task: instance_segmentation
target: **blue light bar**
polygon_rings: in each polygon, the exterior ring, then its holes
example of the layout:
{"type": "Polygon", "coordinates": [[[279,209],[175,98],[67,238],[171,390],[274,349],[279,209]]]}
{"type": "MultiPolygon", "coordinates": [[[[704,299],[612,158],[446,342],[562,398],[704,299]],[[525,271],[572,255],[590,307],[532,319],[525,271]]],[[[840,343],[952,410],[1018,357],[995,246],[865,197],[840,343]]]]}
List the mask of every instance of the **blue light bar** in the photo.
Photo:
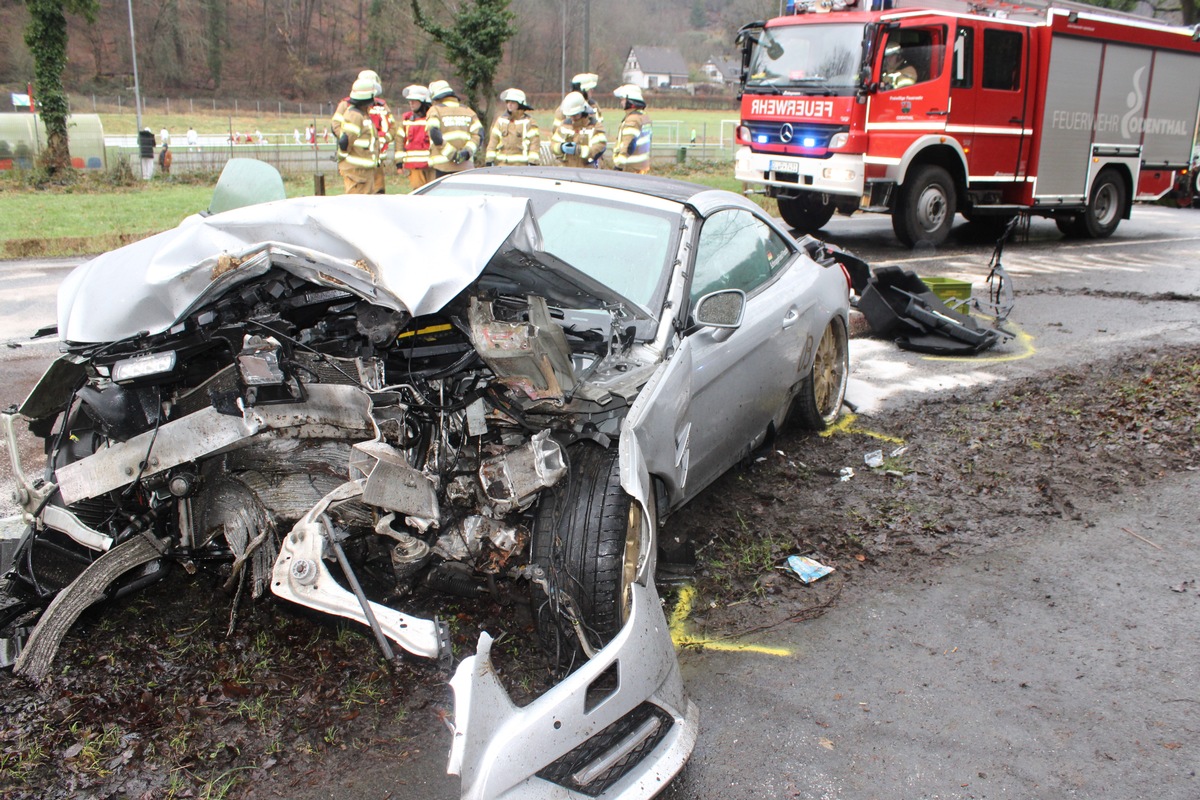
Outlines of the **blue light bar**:
{"type": "Polygon", "coordinates": [[[761,144],[769,142],[769,136],[765,135],[758,135],[756,138],[756,142],[761,144]]]}
{"type": "Polygon", "coordinates": [[[816,143],[816,139],[813,137],[804,137],[802,141],[803,146],[809,148],[814,147],[816,143]]]}

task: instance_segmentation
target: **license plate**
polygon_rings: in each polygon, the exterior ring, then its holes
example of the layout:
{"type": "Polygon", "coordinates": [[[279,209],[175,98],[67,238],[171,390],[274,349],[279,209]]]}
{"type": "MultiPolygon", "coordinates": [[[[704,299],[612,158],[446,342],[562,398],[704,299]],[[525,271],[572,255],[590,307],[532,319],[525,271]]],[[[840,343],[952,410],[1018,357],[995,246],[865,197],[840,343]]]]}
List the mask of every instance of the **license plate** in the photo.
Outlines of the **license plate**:
{"type": "Polygon", "coordinates": [[[791,161],[770,160],[770,170],[773,172],[780,172],[797,174],[800,170],[800,166],[799,162],[791,161]]]}

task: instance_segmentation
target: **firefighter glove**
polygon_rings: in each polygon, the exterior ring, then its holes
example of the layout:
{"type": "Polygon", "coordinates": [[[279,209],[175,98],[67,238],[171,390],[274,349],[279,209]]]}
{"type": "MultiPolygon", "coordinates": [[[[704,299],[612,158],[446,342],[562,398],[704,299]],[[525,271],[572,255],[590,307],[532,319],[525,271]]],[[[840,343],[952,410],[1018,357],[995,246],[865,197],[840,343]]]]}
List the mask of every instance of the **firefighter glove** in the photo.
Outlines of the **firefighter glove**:
{"type": "Polygon", "coordinates": [[[574,155],[577,151],[577,147],[576,143],[568,141],[562,144],[562,151],[564,155],[574,155]]]}
{"type": "Polygon", "coordinates": [[[347,133],[342,133],[338,140],[338,149],[342,152],[348,152],[349,144],[349,138],[347,133]]]}

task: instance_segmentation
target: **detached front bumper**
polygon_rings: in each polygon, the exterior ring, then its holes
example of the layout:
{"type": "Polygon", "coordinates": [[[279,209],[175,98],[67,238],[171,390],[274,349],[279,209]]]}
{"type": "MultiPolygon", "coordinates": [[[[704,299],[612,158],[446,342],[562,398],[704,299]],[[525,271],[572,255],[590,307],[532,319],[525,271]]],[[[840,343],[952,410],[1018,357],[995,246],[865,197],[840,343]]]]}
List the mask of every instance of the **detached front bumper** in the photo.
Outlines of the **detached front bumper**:
{"type": "Polygon", "coordinates": [[[749,146],[741,146],[735,152],[735,178],[743,182],[768,186],[770,195],[786,195],[794,191],[817,192],[857,198],[862,196],[864,184],[864,166],[862,154],[833,153],[828,158],[815,158],[801,155],[754,153],[749,146]]]}
{"type": "Polygon", "coordinates": [[[612,642],[559,684],[525,708],[517,708],[499,682],[490,660],[491,636],[482,634],[477,653],[461,662],[451,682],[455,697],[455,729],[448,773],[461,775],[463,800],[561,800],[595,798],[606,800],[641,800],[658,794],[684,765],[694,746],[698,730],[698,708],[685,698],[672,641],[655,589],[634,583],[631,618],[612,642]]]}

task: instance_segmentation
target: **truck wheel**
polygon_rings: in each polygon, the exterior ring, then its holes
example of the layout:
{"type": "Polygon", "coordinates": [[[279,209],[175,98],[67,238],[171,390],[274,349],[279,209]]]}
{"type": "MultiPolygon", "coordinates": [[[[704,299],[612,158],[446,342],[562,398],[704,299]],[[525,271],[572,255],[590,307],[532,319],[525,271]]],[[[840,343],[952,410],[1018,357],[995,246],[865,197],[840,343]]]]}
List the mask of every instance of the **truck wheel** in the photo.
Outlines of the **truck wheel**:
{"type": "Polygon", "coordinates": [[[840,412],[845,395],[849,372],[848,339],[846,327],[841,317],[834,317],[828,324],[817,347],[812,368],[802,384],[793,405],[796,421],[805,429],[818,431],[823,430],[835,422],[840,412]]]}
{"type": "Polygon", "coordinates": [[[836,204],[830,195],[822,193],[806,192],[795,198],[777,197],[777,202],[781,216],[790,227],[802,233],[812,233],[824,226],[832,217],[836,208],[836,204]]]}
{"type": "Polygon", "coordinates": [[[568,448],[569,472],[556,485],[544,492],[533,519],[531,540],[532,562],[546,579],[547,587],[532,583],[531,598],[537,631],[554,665],[568,672],[586,660],[585,649],[578,640],[578,630],[569,620],[572,612],[576,613],[590,649],[600,649],[621,629],[628,615],[628,589],[635,577],[643,524],[641,508],[621,487],[617,447],[604,448],[590,442],[583,442],[568,448]]]}
{"type": "Polygon", "coordinates": [[[1124,181],[1114,169],[1103,169],[1094,181],[1086,210],[1074,216],[1068,234],[1082,238],[1100,239],[1106,238],[1114,232],[1120,222],[1126,203],[1126,193],[1124,181]]]}
{"type": "Polygon", "coordinates": [[[935,165],[927,165],[917,168],[902,186],[892,217],[893,230],[902,243],[911,248],[921,244],[937,246],[947,239],[956,210],[956,193],[953,180],[946,170],[935,165]]]}

